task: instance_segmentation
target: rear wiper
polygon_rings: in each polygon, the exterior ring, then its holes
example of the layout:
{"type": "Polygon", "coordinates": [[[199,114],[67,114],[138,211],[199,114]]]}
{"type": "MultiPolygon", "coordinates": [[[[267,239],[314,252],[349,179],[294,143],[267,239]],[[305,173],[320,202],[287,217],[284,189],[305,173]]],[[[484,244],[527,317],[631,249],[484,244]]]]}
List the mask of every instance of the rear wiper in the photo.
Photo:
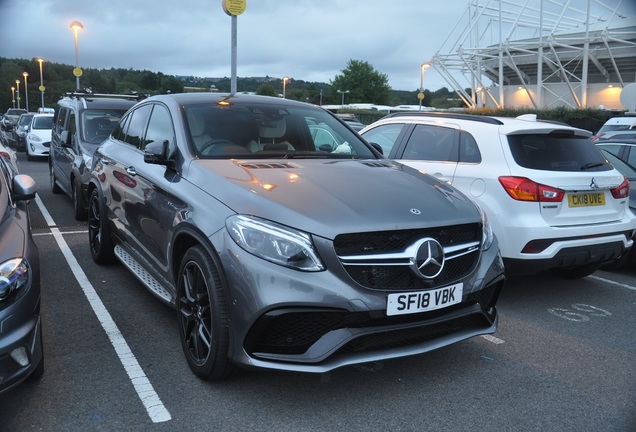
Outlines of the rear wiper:
{"type": "Polygon", "coordinates": [[[586,170],[594,168],[603,166],[604,164],[605,163],[597,162],[595,163],[588,163],[580,167],[580,170],[586,170]]]}

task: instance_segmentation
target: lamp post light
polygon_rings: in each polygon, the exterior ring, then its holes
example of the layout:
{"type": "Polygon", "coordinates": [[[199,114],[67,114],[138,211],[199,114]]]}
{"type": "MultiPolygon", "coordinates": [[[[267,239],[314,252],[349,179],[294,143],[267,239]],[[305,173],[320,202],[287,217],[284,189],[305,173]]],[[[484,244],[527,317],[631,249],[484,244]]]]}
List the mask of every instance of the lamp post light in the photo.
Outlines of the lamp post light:
{"type": "Polygon", "coordinates": [[[26,71],[24,72],[23,72],[25,88],[25,107],[28,113],[29,109],[28,92],[28,90],[27,79],[29,75],[26,71]]]}
{"type": "Polygon", "coordinates": [[[16,80],[17,94],[17,99],[18,109],[20,109],[20,80],[16,80]]]}
{"type": "Polygon", "coordinates": [[[283,84],[283,97],[285,100],[286,96],[286,84],[289,79],[290,78],[286,76],[282,78],[283,84]]]}
{"type": "Polygon", "coordinates": [[[44,96],[45,88],[43,84],[43,74],[42,70],[44,59],[38,57],[37,61],[39,62],[40,80],[40,85],[39,89],[41,93],[41,107],[44,108],[44,96]]]}
{"type": "Polygon", "coordinates": [[[70,29],[74,30],[75,50],[75,57],[76,61],[75,68],[72,73],[76,76],[76,89],[79,90],[80,88],[80,76],[82,75],[82,71],[79,66],[78,51],[78,31],[83,29],[83,25],[78,21],[73,21],[70,25],[70,29]]]}
{"type": "Polygon", "coordinates": [[[12,100],[13,108],[15,108],[15,101],[16,103],[15,96],[15,88],[13,85],[11,88],[12,96],[12,100]]]}
{"type": "Polygon", "coordinates": [[[422,102],[424,98],[423,87],[424,75],[426,70],[431,67],[431,66],[430,62],[425,62],[421,64],[421,76],[420,91],[418,95],[419,103],[419,111],[421,111],[422,107],[422,102]]]}
{"type": "Polygon", "coordinates": [[[340,93],[342,95],[341,102],[341,106],[344,107],[344,98],[345,94],[350,93],[350,90],[337,90],[337,93],[340,93]]]}

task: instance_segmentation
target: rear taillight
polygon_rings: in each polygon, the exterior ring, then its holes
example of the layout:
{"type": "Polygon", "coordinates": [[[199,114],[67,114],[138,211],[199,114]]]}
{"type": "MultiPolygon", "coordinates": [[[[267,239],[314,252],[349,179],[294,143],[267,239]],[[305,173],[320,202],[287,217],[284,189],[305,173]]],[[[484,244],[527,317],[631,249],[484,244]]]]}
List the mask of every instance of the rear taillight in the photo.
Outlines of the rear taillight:
{"type": "Polygon", "coordinates": [[[521,177],[499,177],[499,180],[505,190],[513,199],[521,201],[548,202],[561,202],[565,195],[565,191],[545,185],[537,183],[527,178],[521,177]]]}
{"type": "Polygon", "coordinates": [[[630,184],[629,182],[625,177],[623,181],[616,189],[611,189],[611,193],[614,198],[617,199],[621,199],[629,197],[630,193],[630,184]]]}
{"type": "Polygon", "coordinates": [[[0,151],[0,157],[2,157],[8,161],[11,161],[11,155],[9,153],[2,151],[0,151]]]}

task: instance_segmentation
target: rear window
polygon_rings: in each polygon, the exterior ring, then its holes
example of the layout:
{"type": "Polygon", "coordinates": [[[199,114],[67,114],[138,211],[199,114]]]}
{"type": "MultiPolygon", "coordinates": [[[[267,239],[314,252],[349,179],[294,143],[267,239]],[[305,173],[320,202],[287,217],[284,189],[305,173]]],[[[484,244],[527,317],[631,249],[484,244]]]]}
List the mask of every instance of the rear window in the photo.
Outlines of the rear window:
{"type": "Polygon", "coordinates": [[[525,168],[548,171],[611,171],[612,167],[598,148],[587,138],[561,134],[551,134],[543,135],[529,134],[527,135],[510,135],[508,139],[511,151],[516,163],[525,168]]]}

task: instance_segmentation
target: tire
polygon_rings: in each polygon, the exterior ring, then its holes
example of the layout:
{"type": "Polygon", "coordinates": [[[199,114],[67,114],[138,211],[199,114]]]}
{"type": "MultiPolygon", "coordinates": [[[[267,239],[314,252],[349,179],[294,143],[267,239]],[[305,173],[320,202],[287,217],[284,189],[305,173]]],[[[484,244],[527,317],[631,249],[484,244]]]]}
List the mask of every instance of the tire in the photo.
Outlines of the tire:
{"type": "MultiPolygon", "coordinates": [[[[61,194],[62,192],[61,188],[57,185],[56,180],[56,176],[55,176],[53,167],[51,161],[49,164],[50,182],[50,184],[51,190],[53,194],[61,194]]],[[[28,151],[27,154],[28,156],[28,151]]]]}
{"type": "Polygon", "coordinates": [[[625,253],[618,259],[608,263],[601,265],[600,269],[604,271],[616,271],[623,270],[629,267],[629,266],[633,261],[633,248],[625,253]]]}
{"type": "Polygon", "coordinates": [[[111,236],[109,227],[106,219],[105,206],[97,189],[93,189],[89,202],[88,221],[88,225],[89,245],[92,257],[95,262],[99,264],[107,264],[115,261],[114,248],[114,243],[111,236]]]}
{"type": "Polygon", "coordinates": [[[26,156],[28,161],[32,161],[36,158],[34,158],[29,151],[28,144],[26,147],[26,156]]]}
{"type": "Polygon", "coordinates": [[[77,221],[82,221],[87,219],[87,212],[83,205],[80,194],[81,186],[77,182],[73,182],[72,191],[72,197],[74,209],[74,216],[77,221]]]}
{"type": "Polygon", "coordinates": [[[557,276],[569,279],[576,279],[588,276],[592,274],[598,270],[600,266],[600,263],[592,263],[587,265],[581,266],[561,268],[554,268],[550,269],[551,273],[557,276]]]}
{"type": "Polygon", "coordinates": [[[240,370],[228,357],[230,339],[228,302],[226,290],[219,271],[220,267],[217,261],[200,245],[189,249],[182,258],[177,281],[177,298],[176,302],[180,336],[184,353],[190,368],[198,377],[207,380],[220,380],[229,378],[238,374],[240,370]]]}

